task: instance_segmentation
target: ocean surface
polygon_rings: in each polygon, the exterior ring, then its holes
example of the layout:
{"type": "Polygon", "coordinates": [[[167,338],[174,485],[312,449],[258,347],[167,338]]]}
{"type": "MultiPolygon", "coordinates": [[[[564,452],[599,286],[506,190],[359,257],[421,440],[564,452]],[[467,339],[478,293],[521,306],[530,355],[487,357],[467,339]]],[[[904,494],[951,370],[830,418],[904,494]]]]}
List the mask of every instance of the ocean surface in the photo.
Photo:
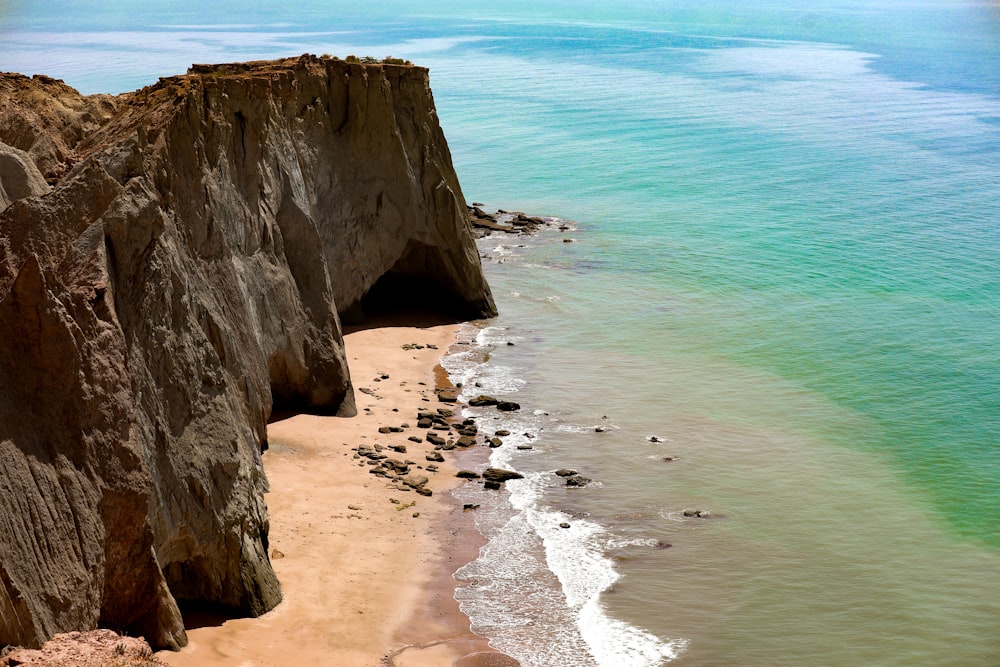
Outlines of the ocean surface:
{"type": "Polygon", "coordinates": [[[457,596],[476,629],[528,667],[722,666],[1000,665],[1000,5],[961,1],[685,2],[626,0],[622,2],[382,3],[364,8],[341,2],[303,2],[286,11],[269,2],[169,3],[0,2],[0,70],[47,73],[88,93],[128,91],[200,63],[318,53],[405,57],[429,67],[439,113],[468,200],[562,219],[569,230],[483,239],[480,247],[501,315],[467,327],[447,366],[468,396],[484,392],[520,402],[517,414],[477,408],[482,431],[509,430],[491,463],[524,473],[498,494],[462,489],[488,542],[478,559],[459,570],[457,596]],[[594,482],[569,490],[554,470],[572,467],[594,482]]]}

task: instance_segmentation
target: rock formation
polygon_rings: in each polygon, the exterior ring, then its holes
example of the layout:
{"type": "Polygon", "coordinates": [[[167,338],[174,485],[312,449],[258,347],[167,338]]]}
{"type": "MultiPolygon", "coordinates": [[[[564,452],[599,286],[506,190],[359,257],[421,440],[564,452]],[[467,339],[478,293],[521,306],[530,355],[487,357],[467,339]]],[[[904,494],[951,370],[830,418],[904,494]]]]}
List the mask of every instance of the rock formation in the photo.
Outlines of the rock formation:
{"type": "Polygon", "coordinates": [[[178,647],[187,642],[177,602],[210,603],[257,615],[280,602],[280,590],[268,559],[266,481],[260,458],[273,405],[351,415],[354,403],[337,313],[359,318],[374,299],[425,299],[464,319],[495,313],[469,230],[465,204],[437,118],[425,69],[404,65],[350,63],[304,56],[283,61],[192,67],[188,73],[123,96],[84,96],[57,80],[0,73],[0,644],[36,646],[58,632],[106,627],[144,636],[156,647],[178,647]]]}

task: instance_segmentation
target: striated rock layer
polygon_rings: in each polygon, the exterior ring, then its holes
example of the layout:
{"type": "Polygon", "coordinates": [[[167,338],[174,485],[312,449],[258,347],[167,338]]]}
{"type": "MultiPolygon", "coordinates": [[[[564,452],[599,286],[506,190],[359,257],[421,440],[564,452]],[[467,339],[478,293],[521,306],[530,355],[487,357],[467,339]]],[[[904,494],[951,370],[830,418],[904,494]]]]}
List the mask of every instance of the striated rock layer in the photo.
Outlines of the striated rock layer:
{"type": "Polygon", "coordinates": [[[360,317],[372,299],[425,299],[461,318],[488,317],[496,312],[469,230],[465,204],[434,109],[426,69],[405,65],[350,63],[304,56],[283,61],[194,67],[183,75],[123,96],[84,96],[52,78],[0,74],[0,644],[36,646],[58,632],[105,627],[145,636],[155,647],[177,647],[187,643],[177,601],[213,603],[257,615],[280,602],[280,588],[268,561],[266,483],[260,457],[273,405],[347,415],[355,410],[338,315],[360,317]]]}

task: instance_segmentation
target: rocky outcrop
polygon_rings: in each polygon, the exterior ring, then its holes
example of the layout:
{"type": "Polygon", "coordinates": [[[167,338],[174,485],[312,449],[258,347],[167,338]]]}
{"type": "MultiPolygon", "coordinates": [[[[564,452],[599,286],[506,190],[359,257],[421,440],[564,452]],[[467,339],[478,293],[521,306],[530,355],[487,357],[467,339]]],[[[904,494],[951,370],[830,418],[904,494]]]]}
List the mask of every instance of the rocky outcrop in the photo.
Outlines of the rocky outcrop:
{"type": "Polygon", "coordinates": [[[207,602],[258,615],[280,602],[280,588],[268,561],[266,483],[261,457],[273,405],[347,415],[355,409],[337,313],[361,318],[366,308],[422,303],[468,319],[496,312],[469,231],[465,204],[434,109],[426,70],[412,66],[350,63],[304,56],[275,62],[193,67],[188,73],[121,97],[84,96],[52,78],[0,74],[0,644],[35,646],[58,632],[107,627],[145,636],[155,647],[177,647],[187,642],[177,601],[207,602]]]}

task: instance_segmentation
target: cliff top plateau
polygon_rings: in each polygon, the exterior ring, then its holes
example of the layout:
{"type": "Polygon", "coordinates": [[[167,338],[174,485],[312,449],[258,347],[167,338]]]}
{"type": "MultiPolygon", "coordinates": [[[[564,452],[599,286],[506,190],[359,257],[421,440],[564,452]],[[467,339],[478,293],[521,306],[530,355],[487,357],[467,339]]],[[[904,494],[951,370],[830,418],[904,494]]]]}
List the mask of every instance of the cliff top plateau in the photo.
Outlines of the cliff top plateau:
{"type": "Polygon", "coordinates": [[[145,636],[155,647],[178,647],[187,642],[178,604],[212,604],[256,616],[280,602],[281,591],[268,559],[267,483],[261,460],[268,420],[275,406],[349,416],[355,409],[341,333],[341,319],[361,320],[374,309],[428,309],[459,320],[491,316],[495,309],[470,232],[466,206],[435,111],[426,69],[404,64],[350,62],[305,55],[277,61],[194,67],[130,94],[85,96],[51,77],[0,74],[0,645],[37,646],[56,633],[103,627],[145,636]]]}

